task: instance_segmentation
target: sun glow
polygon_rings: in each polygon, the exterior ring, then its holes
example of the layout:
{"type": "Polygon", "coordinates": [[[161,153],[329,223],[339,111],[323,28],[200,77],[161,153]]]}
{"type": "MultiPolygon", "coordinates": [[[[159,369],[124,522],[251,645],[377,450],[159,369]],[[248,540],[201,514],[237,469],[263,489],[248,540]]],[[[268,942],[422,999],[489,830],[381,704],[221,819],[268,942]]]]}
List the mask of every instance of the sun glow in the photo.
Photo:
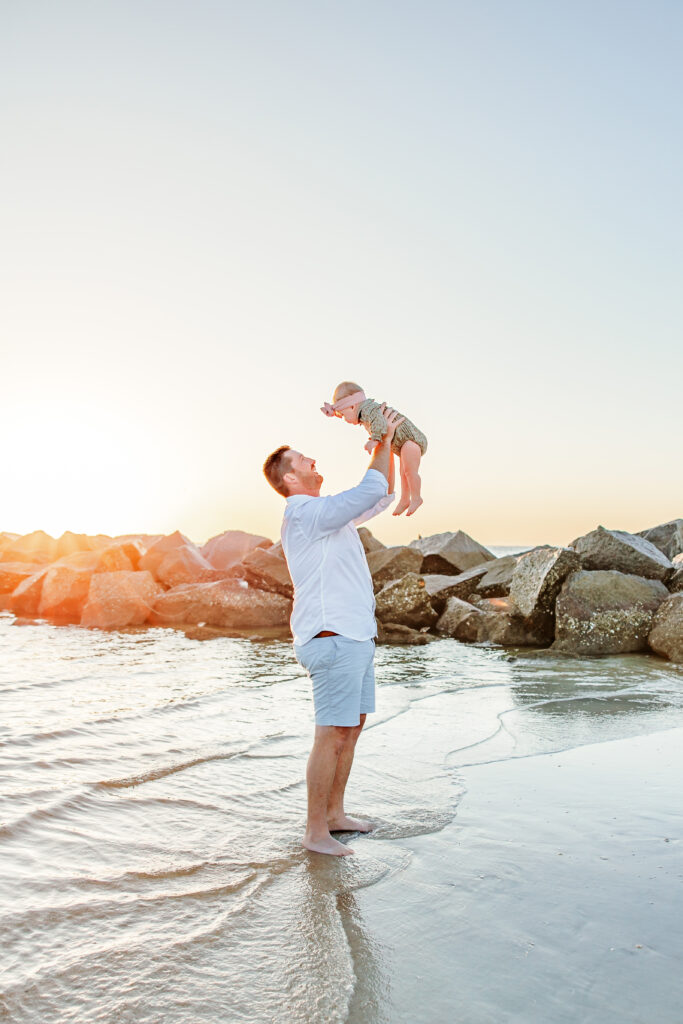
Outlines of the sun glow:
{"type": "Polygon", "coordinates": [[[132,421],[129,412],[107,400],[106,406],[95,397],[87,399],[65,393],[3,411],[15,429],[5,433],[3,476],[9,485],[3,500],[3,529],[20,533],[41,529],[57,537],[64,531],[117,534],[142,529],[154,516],[154,484],[148,460],[140,457],[142,426],[132,421]]]}

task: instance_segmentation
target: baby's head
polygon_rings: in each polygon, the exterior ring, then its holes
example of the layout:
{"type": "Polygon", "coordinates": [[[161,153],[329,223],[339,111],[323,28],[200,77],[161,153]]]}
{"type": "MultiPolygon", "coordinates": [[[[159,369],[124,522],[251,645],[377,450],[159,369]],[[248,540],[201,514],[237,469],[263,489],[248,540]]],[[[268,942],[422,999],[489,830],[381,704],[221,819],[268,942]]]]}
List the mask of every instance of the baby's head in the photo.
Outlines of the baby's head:
{"type": "Polygon", "coordinates": [[[349,397],[358,393],[361,396],[356,403],[339,411],[338,414],[348,422],[353,424],[358,423],[358,409],[360,405],[365,399],[365,395],[363,389],[356,383],[349,381],[344,381],[337,386],[334,392],[333,401],[335,404],[341,400],[349,397]]]}

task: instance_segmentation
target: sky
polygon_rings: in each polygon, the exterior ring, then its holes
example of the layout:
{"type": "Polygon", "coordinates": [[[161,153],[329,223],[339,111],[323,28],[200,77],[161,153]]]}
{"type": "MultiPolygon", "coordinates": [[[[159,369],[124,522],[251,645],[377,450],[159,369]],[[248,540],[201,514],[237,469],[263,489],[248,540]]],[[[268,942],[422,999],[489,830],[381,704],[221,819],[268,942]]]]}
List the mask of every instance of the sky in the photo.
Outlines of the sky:
{"type": "Polygon", "coordinates": [[[319,412],[339,381],[349,378],[412,419],[430,439],[421,469],[424,504],[412,518],[383,515],[372,528],[386,544],[459,528],[486,544],[566,543],[598,525],[636,531],[682,515],[683,132],[681,128],[683,6],[675,1],[369,0],[220,0],[0,1],[0,328],[2,483],[0,531],[182,532],[200,543],[230,527],[278,537],[284,501],[267,484],[260,468],[268,453],[283,443],[316,458],[328,494],[358,483],[368,465],[365,431],[319,412]]]}

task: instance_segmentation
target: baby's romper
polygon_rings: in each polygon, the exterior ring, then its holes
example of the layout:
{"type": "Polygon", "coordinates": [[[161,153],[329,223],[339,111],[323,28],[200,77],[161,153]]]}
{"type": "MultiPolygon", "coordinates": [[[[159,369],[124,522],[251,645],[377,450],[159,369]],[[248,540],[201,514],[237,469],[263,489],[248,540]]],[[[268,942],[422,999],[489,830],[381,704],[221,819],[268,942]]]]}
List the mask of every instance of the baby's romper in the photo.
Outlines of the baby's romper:
{"type": "MultiPolygon", "coordinates": [[[[380,441],[386,432],[387,426],[386,420],[381,410],[381,405],[372,399],[367,399],[360,404],[358,411],[358,421],[369,427],[370,437],[376,441],[380,441]]],[[[427,437],[406,417],[401,424],[397,427],[393,437],[391,447],[393,452],[398,455],[405,441],[410,440],[415,441],[419,446],[423,456],[427,450],[427,437]]]]}

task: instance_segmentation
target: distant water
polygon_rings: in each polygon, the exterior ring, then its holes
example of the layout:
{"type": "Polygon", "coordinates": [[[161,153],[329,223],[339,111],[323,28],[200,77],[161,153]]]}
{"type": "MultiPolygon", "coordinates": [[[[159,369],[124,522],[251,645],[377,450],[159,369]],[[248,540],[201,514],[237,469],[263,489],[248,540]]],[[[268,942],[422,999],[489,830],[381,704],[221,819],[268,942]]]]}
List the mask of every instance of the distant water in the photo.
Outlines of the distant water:
{"type": "Polygon", "coordinates": [[[401,840],[438,831],[455,816],[462,791],[459,770],[463,765],[516,757],[683,725],[683,669],[648,656],[575,660],[540,651],[510,651],[443,640],[420,648],[377,649],[378,709],[360,740],[347,809],[375,817],[380,826],[372,836],[352,839],[357,856],[342,860],[308,856],[299,845],[305,814],[304,770],[313,730],[310,688],[287,643],[218,638],[201,643],[173,630],[153,629],[110,633],[44,624],[15,625],[9,613],[0,615],[0,920],[0,1018],[16,1024],[134,1024],[225,1024],[276,1021],[298,1024],[382,1020],[383,967],[390,952],[364,925],[353,893],[361,886],[393,885],[400,901],[402,875],[412,855],[401,840]]]}

